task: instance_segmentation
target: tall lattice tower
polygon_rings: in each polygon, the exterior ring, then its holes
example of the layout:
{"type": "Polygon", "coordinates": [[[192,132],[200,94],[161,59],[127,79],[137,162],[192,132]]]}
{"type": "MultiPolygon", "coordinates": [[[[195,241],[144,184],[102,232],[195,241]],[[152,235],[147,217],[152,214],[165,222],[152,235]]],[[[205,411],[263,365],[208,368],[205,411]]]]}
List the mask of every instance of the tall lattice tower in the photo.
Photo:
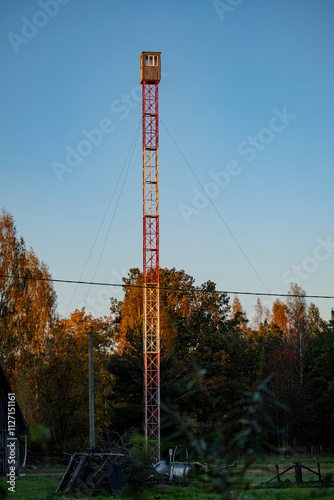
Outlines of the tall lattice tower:
{"type": "Polygon", "coordinates": [[[142,120],[143,134],[143,279],[144,301],[143,308],[144,312],[143,331],[144,367],[144,397],[145,415],[144,420],[146,445],[149,452],[155,459],[160,460],[160,329],[159,306],[159,124],[158,101],[158,87],[161,77],[160,52],[142,52],[140,60],[140,76],[142,87],[142,110],[143,116],[142,120]]]}

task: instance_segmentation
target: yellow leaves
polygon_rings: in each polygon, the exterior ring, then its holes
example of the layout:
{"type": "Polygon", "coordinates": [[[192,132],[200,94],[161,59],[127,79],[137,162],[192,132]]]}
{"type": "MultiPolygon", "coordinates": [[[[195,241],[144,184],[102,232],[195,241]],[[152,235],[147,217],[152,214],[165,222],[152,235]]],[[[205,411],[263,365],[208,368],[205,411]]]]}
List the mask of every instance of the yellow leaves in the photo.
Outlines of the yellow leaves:
{"type": "Polygon", "coordinates": [[[274,303],[272,308],[273,322],[275,324],[279,327],[284,334],[287,334],[288,328],[289,319],[288,316],[288,306],[280,301],[278,298],[274,303]]]}
{"type": "Polygon", "coordinates": [[[3,210],[0,216],[0,271],[3,276],[8,276],[0,280],[0,328],[2,333],[1,360],[5,365],[7,360],[14,359],[17,366],[32,366],[34,359],[44,350],[46,341],[50,333],[50,328],[55,318],[56,302],[56,297],[52,284],[49,280],[50,276],[46,263],[40,262],[32,249],[26,250],[24,240],[18,237],[13,217],[7,211],[3,210]]]}

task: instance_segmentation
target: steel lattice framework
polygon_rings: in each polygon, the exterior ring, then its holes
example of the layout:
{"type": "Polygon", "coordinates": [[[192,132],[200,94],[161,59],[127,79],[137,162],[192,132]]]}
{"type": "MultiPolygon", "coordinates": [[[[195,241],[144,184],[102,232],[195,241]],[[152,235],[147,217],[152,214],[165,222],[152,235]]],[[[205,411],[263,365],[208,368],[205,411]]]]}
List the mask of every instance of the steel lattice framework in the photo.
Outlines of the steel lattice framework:
{"type": "Polygon", "coordinates": [[[148,450],[156,459],[160,460],[160,329],[159,306],[159,129],[158,100],[158,87],[159,81],[153,81],[142,80],[143,109],[143,232],[143,275],[144,297],[144,321],[143,325],[144,347],[144,377],[145,437],[148,450]]]}

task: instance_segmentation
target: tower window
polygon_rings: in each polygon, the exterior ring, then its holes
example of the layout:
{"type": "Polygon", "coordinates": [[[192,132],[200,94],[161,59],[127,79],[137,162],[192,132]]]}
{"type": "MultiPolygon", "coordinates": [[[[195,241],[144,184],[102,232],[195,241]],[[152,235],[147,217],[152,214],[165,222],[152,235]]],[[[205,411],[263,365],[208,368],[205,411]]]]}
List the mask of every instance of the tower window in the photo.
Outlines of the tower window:
{"type": "Polygon", "coordinates": [[[157,66],[158,64],[158,56],[156,55],[145,55],[145,66],[157,66]]]}

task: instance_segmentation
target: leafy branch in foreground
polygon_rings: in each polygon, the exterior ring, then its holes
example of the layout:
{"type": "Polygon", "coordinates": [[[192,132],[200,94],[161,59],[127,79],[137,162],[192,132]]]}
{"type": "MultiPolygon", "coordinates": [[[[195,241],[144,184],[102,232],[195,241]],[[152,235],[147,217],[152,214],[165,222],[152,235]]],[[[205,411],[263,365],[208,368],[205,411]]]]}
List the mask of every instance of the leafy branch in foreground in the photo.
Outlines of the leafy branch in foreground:
{"type": "Polygon", "coordinates": [[[191,418],[186,414],[170,413],[171,418],[169,424],[174,430],[169,437],[169,441],[183,440],[188,446],[190,454],[190,460],[199,461],[202,465],[197,471],[197,478],[212,490],[226,493],[233,486],[233,490],[246,489],[250,486],[245,482],[245,474],[256,458],[262,455],[265,450],[273,450],[273,446],[270,442],[270,438],[277,430],[268,412],[270,407],[280,405],[275,399],[267,385],[272,377],[269,376],[257,386],[253,392],[248,391],[244,393],[244,398],[236,403],[223,421],[217,421],[213,424],[201,423],[191,418]],[[229,426],[229,420],[235,420],[236,416],[238,421],[238,432],[231,438],[226,430],[229,426]],[[235,467],[238,459],[239,465],[235,467]]]}

